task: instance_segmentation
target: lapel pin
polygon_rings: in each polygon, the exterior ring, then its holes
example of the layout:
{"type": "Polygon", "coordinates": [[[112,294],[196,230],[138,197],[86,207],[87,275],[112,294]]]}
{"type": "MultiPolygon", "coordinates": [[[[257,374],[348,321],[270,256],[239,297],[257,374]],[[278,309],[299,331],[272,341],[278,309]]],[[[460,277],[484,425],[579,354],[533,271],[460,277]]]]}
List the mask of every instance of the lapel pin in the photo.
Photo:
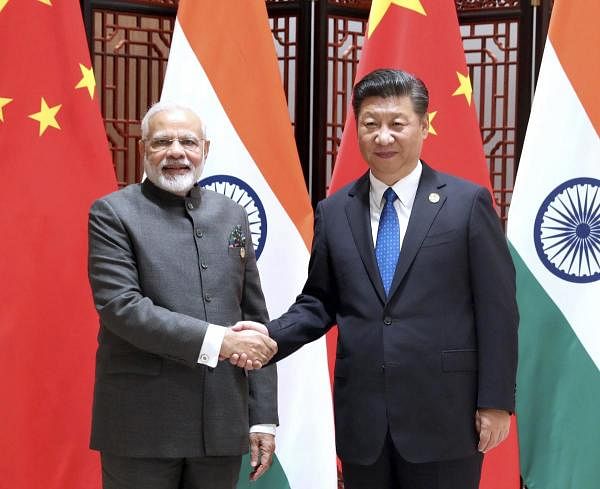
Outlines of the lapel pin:
{"type": "Polygon", "coordinates": [[[437,193],[433,192],[429,194],[429,201],[432,203],[438,203],[440,200],[440,195],[437,193]]]}

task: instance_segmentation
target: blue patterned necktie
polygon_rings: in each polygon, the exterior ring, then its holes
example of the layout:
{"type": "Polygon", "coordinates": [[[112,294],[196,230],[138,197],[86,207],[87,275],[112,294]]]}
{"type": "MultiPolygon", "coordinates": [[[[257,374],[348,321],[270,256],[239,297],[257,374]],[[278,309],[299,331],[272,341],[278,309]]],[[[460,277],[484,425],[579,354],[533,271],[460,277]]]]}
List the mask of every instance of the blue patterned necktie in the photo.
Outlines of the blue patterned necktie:
{"type": "Polygon", "coordinates": [[[387,296],[389,292],[394,275],[400,252],[400,233],[398,216],[394,206],[394,202],[397,198],[396,194],[390,186],[384,193],[386,201],[380,217],[375,251],[380,274],[384,287],[387,296]]]}

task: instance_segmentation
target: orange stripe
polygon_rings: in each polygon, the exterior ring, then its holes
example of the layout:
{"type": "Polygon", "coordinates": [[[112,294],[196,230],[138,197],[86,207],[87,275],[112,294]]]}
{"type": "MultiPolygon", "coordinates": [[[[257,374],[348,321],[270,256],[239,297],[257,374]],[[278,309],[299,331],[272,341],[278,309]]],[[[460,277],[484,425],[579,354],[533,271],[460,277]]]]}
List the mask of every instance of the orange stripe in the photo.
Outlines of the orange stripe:
{"type": "Polygon", "coordinates": [[[600,134],[600,98],[597,91],[600,86],[600,30],[597,24],[600,17],[600,0],[581,0],[577,2],[570,0],[557,0],[554,4],[549,31],[549,37],[565,72],[587,113],[598,134],[600,134]]]}
{"type": "Polygon", "coordinates": [[[299,161],[276,58],[272,35],[268,24],[265,3],[260,1],[216,2],[191,0],[179,3],[178,20],[194,52],[199,60],[238,134],[277,198],[294,223],[309,248],[312,237],[312,211],[299,161]]]}

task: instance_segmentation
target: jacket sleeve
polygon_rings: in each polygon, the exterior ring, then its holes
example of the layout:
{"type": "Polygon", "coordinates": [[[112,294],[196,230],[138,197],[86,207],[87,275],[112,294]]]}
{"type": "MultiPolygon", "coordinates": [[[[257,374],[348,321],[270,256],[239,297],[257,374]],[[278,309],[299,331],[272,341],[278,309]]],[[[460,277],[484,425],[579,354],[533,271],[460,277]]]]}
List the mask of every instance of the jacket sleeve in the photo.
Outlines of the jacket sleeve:
{"type": "Polygon", "coordinates": [[[308,272],[308,277],[301,294],[296,299],[295,303],[279,318],[270,322],[268,326],[271,336],[278,344],[278,352],[273,360],[278,361],[288,356],[305,344],[315,340],[324,335],[334,325],[337,306],[337,289],[331,268],[323,202],[317,206],[315,214],[315,227],[313,243],[308,272]]]}
{"type": "MultiPolygon", "coordinates": [[[[249,425],[264,424],[278,424],[277,393],[277,366],[273,363],[260,369],[248,372],[249,390],[249,425]]],[[[242,305],[242,319],[266,324],[269,318],[258,272],[253,244],[251,239],[246,239],[246,259],[242,305]]],[[[242,208],[246,236],[251,236],[246,212],[242,208]]]]}
{"type": "Polygon", "coordinates": [[[89,236],[88,273],[95,303],[102,326],[129,343],[142,350],[193,366],[197,364],[198,357],[208,324],[204,321],[157,306],[148,297],[144,296],[140,286],[136,258],[130,238],[118,215],[107,201],[99,200],[94,203],[90,211],[88,232],[89,236]]]}
{"type": "Polygon", "coordinates": [[[516,300],[515,269],[508,249],[507,242],[487,189],[481,188],[475,197],[469,223],[469,250],[470,272],[478,347],[478,407],[502,409],[513,412],[515,403],[515,390],[517,359],[517,333],[519,318],[516,300]]]}

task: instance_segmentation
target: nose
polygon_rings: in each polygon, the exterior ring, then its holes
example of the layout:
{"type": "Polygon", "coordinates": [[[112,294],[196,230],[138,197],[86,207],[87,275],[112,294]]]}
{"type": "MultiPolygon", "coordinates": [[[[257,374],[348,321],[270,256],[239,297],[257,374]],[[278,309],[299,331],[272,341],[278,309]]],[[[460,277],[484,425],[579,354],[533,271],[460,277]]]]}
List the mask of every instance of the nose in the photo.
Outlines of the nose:
{"type": "Polygon", "coordinates": [[[185,152],[183,147],[180,142],[179,139],[175,138],[168,147],[167,150],[167,155],[172,157],[175,156],[184,156],[185,152]]]}
{"type": "Polygon", "coordinates": [[[392,133],[387,126],[383,125],[377,132],[375,140],[376,143],[383,146],[388,145],[394,142],[394,138],[392,133]]]}

